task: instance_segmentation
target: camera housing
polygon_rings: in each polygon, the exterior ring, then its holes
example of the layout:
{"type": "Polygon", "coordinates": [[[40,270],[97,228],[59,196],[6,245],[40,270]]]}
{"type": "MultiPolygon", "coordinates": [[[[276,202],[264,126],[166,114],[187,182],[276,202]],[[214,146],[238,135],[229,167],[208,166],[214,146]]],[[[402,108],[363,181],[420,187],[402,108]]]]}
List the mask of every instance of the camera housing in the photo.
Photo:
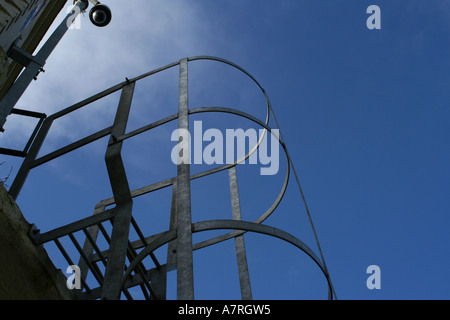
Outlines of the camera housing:
{"type": "Polygon", "coordinates": [[[99,27],[103,27],[107,26],[110,22],[112,18],[112,14],[111,11],[108,6],[98,3],[91,8],[89,15],[91,21],[95,26],[99,27]]]}

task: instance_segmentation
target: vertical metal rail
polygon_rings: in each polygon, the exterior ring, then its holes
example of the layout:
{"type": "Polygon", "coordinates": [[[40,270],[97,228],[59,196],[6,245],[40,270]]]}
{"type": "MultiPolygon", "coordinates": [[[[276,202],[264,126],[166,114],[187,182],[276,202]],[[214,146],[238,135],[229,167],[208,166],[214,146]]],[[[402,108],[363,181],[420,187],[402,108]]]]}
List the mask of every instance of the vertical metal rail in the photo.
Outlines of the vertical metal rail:
{"type": "MultiPolygon", "coordinates": [[[[245,246],[244,235],[241,234],[235,237],[235,243],[239,278],[240,282],[241,294],[242,300],[252,300],[252,294],[248,266],[245,246]]],[[[229,174],[230,188],[233,220],[242,220],[241,214],[240,203],[236,170],[235,165],[228,170],[229,174]]]]}
{"type": "Polygon", "coordinates": [[[105,273],[104,283],[102,288],[101,299],[108,300],[116,300],[120,298],[121,286],[120,286],[124,270],[126,259],[132,211],[132,198],[121,154],[123,142],[118,140],[116,143],[117,138],[125,133],[127,123],[133,95],[135,86],[135,82],[131,82],[123,87],[115,119],[105,157],[106,165],[116,205],[117,212],[113,220],[113,227],[110,246],[105,273]]]}
{"type": "MultiPolygon", "coordinates": [[[[64,248],[59,240],[60,239],[54,239],[54,242],[64,257],[67,262],[69,266],[74,264],[70,257],[64,248]]],[[[91,290],[87,283],[86,283],[85,279],[82,278],[80,279],[83,286],[87,292],[90,292],[91,290]]]]}
{"type": "MultiPolygon", "coordinates": [[[[176,202],[177,228],[177,298],[180,300],[194,300],[193,275],[192,233],[191,224],[191,202],[190,179],[190,164],[179,160],[177,170],[177,177],[176,181],[177,185],[176,202]]],[[[188,105],[188,59],[182,59],[180,62],[179,85],[179,105],[178,120],[179,142],[183,139],[188,139],[187,135],[181,136],[189,130],[188,105]]],[[[189,144],[183,141],[184,148],[179,151],[178,158],[182,157],[185,159],[190,155],[189,144]],[[187,153],[180,156],[180,152],[187,153]]]]}
{"type": "MultiPolygon", "coordinates": [[[[171,271],[176,269],[177,263],[177,240],[175,240],[177,239],[173,240],[168,243],[167,256],[167,271],[171,271]]],[[[171,211],[170,215],[169,230],[173,230],[177,228],[176,202],[177,193],[176,182],[174,182],[172,188],[173,186],[172,192],[171,211]]]]}

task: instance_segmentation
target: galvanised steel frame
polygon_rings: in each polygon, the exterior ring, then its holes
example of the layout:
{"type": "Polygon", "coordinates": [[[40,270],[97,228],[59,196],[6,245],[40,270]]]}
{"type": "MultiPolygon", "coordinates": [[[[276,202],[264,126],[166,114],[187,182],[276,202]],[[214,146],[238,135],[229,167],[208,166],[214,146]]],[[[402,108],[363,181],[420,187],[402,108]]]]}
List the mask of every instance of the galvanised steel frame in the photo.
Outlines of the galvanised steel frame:
{"type": "Polygon", "coordinates": [[[196,113],[215,112],[228,113],[248,119],[263,128],[265,134],[274,134],[268,125],[271,115],[278,127],[268,96],[256,79],[241,67],[227,60],[209,56],[197,56],[181,60],[125,81],[58,112],[49,116],[21,110],[12,110],[18,114],[41,118],[29,142],[23,151],[0,149],[0,153],[24,157],[24,161],[9,190],[11,197],[17,198],[30,170],[99,139],[109,136],[109,142],[106,150],[105,161],[114,198],[100,201],[96,206],[93,215],[42,234],[33,224],[29,235],[37,245],[54,242],[70,266],[75,263],[62,244],[61,238],[68,237],[80,254],[78,265],[81,270],[82,289],[76,292],[79,299],[120,299],[122,294],[129,299],[133,298],[127,289],[139,285],[146,299],[165,299],[167,274],[171,270],[177,269],[177,298],[183,300],[194,299],[193,270],[193,251],[233,238],[235,242],[242,299],[252,299],[244,237],[245,232],[261,233],[284,240],[304,252],[315,262],[322,272],[328,285],[328,298],[335,300],[336,296],[296,173],[281,134],[275,135],[286,154],[287,163],[284,181],[277,197],[270,207],[255,222],[243,221],[241,217],[236,166],[257,150],[264,136],[245,157],[235,162],[192,175],[188,163],[180,163],[177,168],[177,176],[134,190],[130,190],[121,155],[122,145],[128,139],[174,120],[178,120],[178,128],[188,130],[189,116],[196,113]],[[243,72],[261,89],[266,101],[266,117],[263,121],[237,109],[218,107],[203,107],[190,109],[188,103],[188,63],[196,60],[211,60],[226,64],[243,72]],[[179,65],[179,109],[177,113],[127,133],[126,128],[136,81],[140,80],[179,65]],[[120,90],[121,95],[113,125],[39,158],[38,153],[54,121],[109,95],[120,90]],[[232,209],[232,220],[213,220],[191,223],[191,181],[219,172],[228,169],[232,209]],[[291,170],[294,174],[310,220],[320,253],[320,258],[304,243],[292,235],[279,229],[262,224],[275,210],[283,198],[288,184],[291,170]],[[164,188],[172,187],[172,205],[169,231],[145,237],[132,215],[133,198],[164,188]],[[193,243],[192,234],[215,229],[234,230],[198,243],[193,243]],[[153,253],[157,249],[168,243],[166,263],[160,263],[153,253]],[[90,271],[99,285],[91,289],[86,280],[90,271]],[[106,250],[100,250],[97,238],[101,235],[110,247],[106,250]],[[129,237],[131,227],[140,236],[138,241],[130,242],[129,237]],[[150,257],[155,267],[147,269],[142,262],[146,257],[150,257]],[[81,231],[86,239],[82,247],[74,234],[81,231]],[[104,223],[112,223],[112,231],[108,234],[104,223]],[[104,272],[98,267],[100,262],[104,265],[104,272]]]}

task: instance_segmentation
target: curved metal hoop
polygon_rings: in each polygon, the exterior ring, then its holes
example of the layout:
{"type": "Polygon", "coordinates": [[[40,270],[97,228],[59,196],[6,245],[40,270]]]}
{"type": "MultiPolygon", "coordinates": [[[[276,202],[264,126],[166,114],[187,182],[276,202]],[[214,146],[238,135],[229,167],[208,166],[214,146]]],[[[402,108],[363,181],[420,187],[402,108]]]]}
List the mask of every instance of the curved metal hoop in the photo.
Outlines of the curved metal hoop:
{"type": "MultiPolygon", "coordinates": [[[[218,107],[203,107],[199,108],[191,109],[190,113],[209,112],[218,112],[229,113],[243,117],[244,117],[256,123],[276,137],[285,152],[287,162],[286,167],[286,174],[280,191],[277,197],[270,207],[258,219],[253,222],[255,223],[261,223],[264,221],[273,213],[280,203],[284,195],[288,185],[290,174],[290,161],[285,144],[280,140],[278,136],[273,134],[272,130],[269,126],[258,119],[244,112],[235,109],[218,107]]],[[[235,231],[195,244],[193,248],[198,249],[212,245],[239,235],[245,233],[245,231],[235,231]]],[[[218,167],[214,173],[230,168],[238,164],[239,163],[234,163],[218,167]]],[[[259,144],[255,147],[259,147],[259,144]]]]}
{"type": "MultiPolygon", "coordinates": [[[[230,220],[209,220],[192,224],[192,232],[194,233],[211,230],[226,229],[244,230],[247,232],[253,232],[267,235],[281,239],[293,245],[305,253],[318,265],[325,277],[328,285],[328,299],[333,300],[333,287],[328,273],[323,264],[313,251],[304,243],[302,241],[290,234],[277,228],[257,223],[244,221],[230,220]]],[[[176,228],[165,232],[146,246],[135,258],[128,267],[122,279],[121,289],[123,289],[126,281],[131,274],[131,273],[142,260],[152,252],[171,241],[177,239],[176,228]]]]}
{"type": "MultiPolygon", "coordinates": [[[[243,162],[251,156],[260,146],[268,130],[275,137],[281,145],[285,153],[287,161],[285,178],[280,191],[277,197],[270,207],[259,218],[254,221],[256,223],[261,223],[267,219],[275,210],[281,201],[287,188],[290,174],[291,161],[285,145],[280,135],[274,135],[271,128],[268,125],[270,117],[271,107],[270,101],[264,89],[261,85],[248,71],[236,64],[228,60],[212,56],[195,56],[186,59],[189,61],[208,60],[215,61],[226,64],[240,71],[246,75],[256,84],[263,94],[266,102],[266,118],[264,122],[257,118],[245,112],[233,108],[219,107],[201,107],[189,109],[189,114],[193,114],[211,112],[218,112],[227,113],[240,116],[256,123],[264,129],[263,133],[256,144],[246,155],[232,163],[223,165],[197,174],[190,179],[199,178],[225,170],[237,165],[243,162]]],[[[246,231],[235,231],[230,233],[215,237],[194,245],[194,248],[197,249],[219,243],[223,241],[244,233],[246,231]]],[[[142,75],[129,81],[137,81],[146,77],[168,69],[178,65],[181,62],[176,62],[142,75]]],[[[145,130],[149,130],[177,119],[179,115],[175,114],[158,121],[156,125],[151,125],[145,130]]],[[[142,133],[144,130],[138,130],[138,133],[142,133]]],[[[166,185],[169,186],[173,184],[173,182],[166,185]]],[[[133,136],[133,133],[126,138],[133,136]]]]}
{"type": "MultiPolygon", "coordinates": [[[[275,210],[281,202],[285,193],[286,192],[290,176],[290,167],[291,161],[285,144],[280,139],[280,137],[272,133],[272,129],[267,124],[247,113],[233,108],[217,107],[200,107],[198,108],[190,109],[188,113],[193,114],[209,112],[219,112],[233,114],[250,120],[264,128],[264,132],[268,131],[278,140],[284,151],[286,158],[286,172],[284,180],[279,193],[274,201],[271,205],[265,212],[261,214],[259,218],[254,221],[256,223],[261,223],[267,219],[275,210]]],[[[234,163],[222,165],[212,169],[198,173],[191,177],[191,180],[200,178],[226,170],[239,164],[246,160],[252,153],[256,151],[262,142],[261,138],[251,151],[242,158],[234,163]]],[[[198,249],[215,244],[216,244],[244,233],[246,231],[235,231],[212,238],[196,244],[194,244],[194,249],[198,249]]],[[[158,126],[177,119],[176,115],[172,115],[158,122],[158,126]]],[[[165,188],[173,184],[173,179],[171,182],[166,184],[165,188]]],[[[108,205],[115,203],[113,202],[109,202],[108,205]]],[[[106,204],[104,201],[102,205],[106,204]]]]}

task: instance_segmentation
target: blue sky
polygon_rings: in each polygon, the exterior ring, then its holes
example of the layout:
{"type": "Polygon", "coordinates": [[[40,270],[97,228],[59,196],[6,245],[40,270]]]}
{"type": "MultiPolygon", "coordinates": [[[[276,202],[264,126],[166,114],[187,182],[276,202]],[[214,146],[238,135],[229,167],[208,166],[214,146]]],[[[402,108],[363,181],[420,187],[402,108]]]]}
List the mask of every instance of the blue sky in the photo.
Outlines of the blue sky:
{"type": "MultiPolygon", "coordinates": [[[[254,75],[267,92],[303,188],[338,299],[449,299],[450,268],[448,227],[449,157],[449,9],[450,1],[409,1],[247,0],[243,1],[217,0],[130,1],[124,8],[118,0],[104,1],[113,10],[113,20],[108,27],[100,29],[91,25],[87,16],[82,17],[79,28],[68,32],[48,61],[45,72],[30,87],[17,106],[50,114],[124,80],[186,57],[200,55],[218,56],[236,63],[254,75]],[[381,8],[381,30],[368,30],[366,8],[374,4],[381,8]],[[366,268],[377,264],[381,270],[381,290],[368,290],[366,268]]],[[[89,215],[98,201],[111,197],[104,160],[107,138],[34,170],[17,201],[27,219],[44,232],[89,215]]],[[[327,299],[326,282],[316,266],[301,252],[278,240],[263,235],[245,234],[253,299],[327,299]]],[[[254,84],[236,71],[213,62],[191,62],[190,67],[190,107],[221,106],[241,109],[260,118],[264,117],[264,99],[254,84]]],[[[128,142],[124,145],[124,157],[131,187],[138,188],[173,176],[177,170],[170,160],[170,152],[174,144],[169,137],[176,124],[170,124],[128,142]]],[[[196,299],[240,299],[233,242],[228,241],[194,253],[196,299]]],[[[174,68],[137,83],[128,130],[134,129],[177,112],[178,92],[178,69],[174,68]]],[[[116,95],[55,124],[42,150],[42,155],[112,124],[118,99],[116,95]]],[[[237,166],[243,218],[252,221],[273,201],[282,183],[285,166],[282,157],[279,177],[261,177],[251,165],[237,166]]],[[[215,177],[193,182],[192,195],[193,221],[231,217],[227,176],[225,172],[215,177]]],[[[300,195],[291,175],[288,191],[276,212],[265,222],[293,234],[317,251],[300,195]]],[[[135,216],[148,235],[168,229],[171,191],[167,189],[135,200],[135,216]]],[[[0,138],[1,146],[23,146],[33,124],[11,115],[0,138]]],[[[226,115],[208,115],[202,118],[206,126],[223,128],[253,125],[226,115]]],[[[17,159],[2,156],[4,176],[12,166],[11,182],[20,165],[17,159]]],[[[191,166],[192,173],[204,170],[205,166],[191,166]]],[[[49,254],[58,262],[54,248],[48,247],[49,254]]],[[[58,267],[64,270],[67,266],[60,260],[58,267]]],[[[195,235],[195,241],[208,235],[195,235]]],[[[173,274],[168,282],[173,285],[173,274]]]]}

